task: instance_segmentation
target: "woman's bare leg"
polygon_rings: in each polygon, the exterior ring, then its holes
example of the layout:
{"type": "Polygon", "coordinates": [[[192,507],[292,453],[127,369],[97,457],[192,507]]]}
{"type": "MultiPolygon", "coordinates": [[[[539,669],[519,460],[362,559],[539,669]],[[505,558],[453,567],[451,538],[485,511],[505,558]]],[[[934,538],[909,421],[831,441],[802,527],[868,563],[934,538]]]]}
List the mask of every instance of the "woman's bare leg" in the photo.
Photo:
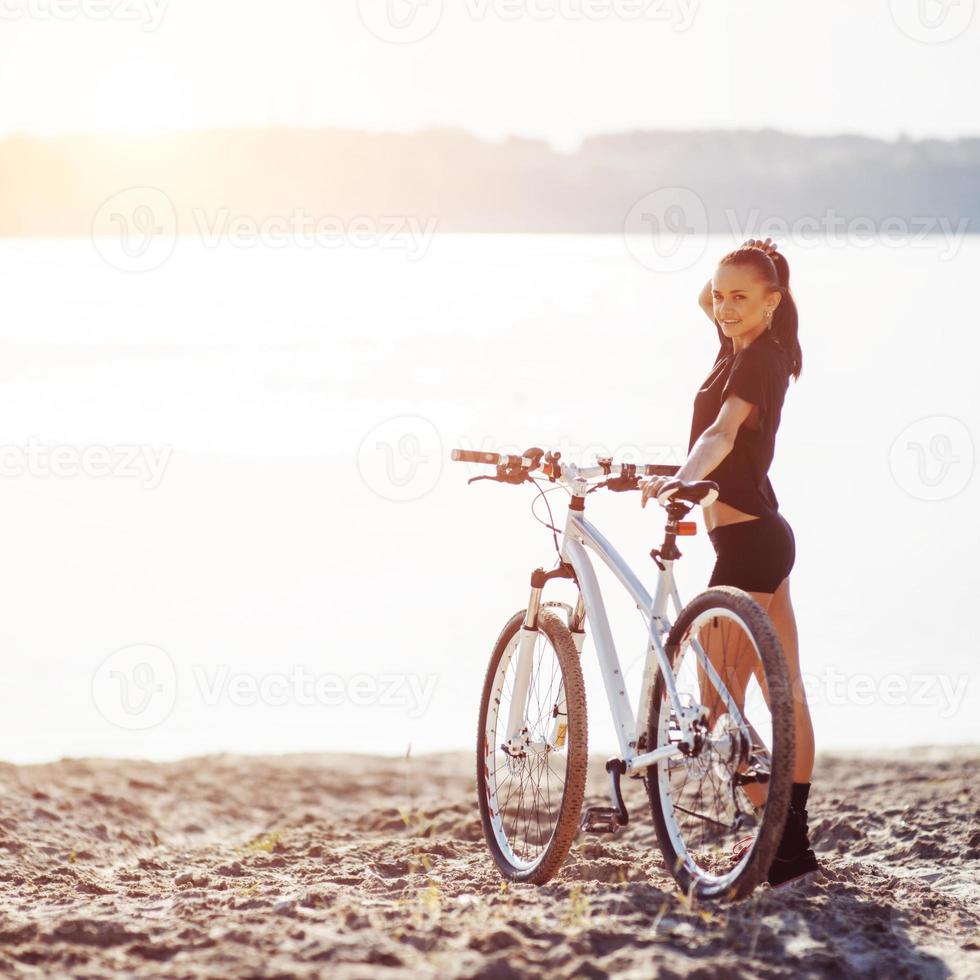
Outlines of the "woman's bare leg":
{"type": "MultiPolygon", "coordinates": [[[[724,683],[739,710],[744,711],[746,690],[754,672],[762,688],[763,695],[768,704],[768,693],[764,683],[757,670],[757,657],[747,637],[739,630],[735,630],[727,620],[720,619],[714,624],[706,624],[701,627],[698,639],[708,659],[724,683]]],[[[710,682],[699,662],[698,673],[701,700],[709,712],[708,725],[713,726],[718,717],[726,711],[717,690],[710,682]]],[[[764,805],[768,788],[763,784],[752,783],[745,786],[744,791],[754,806],[764,805]]],[[[772,594],[749,593],[765,609],[772,594]]]]}
{"type": "Polygon", "coordinates": [[[789,576],[783,581],[772,596],[767,611],[779,637],[785,656],[793,698],[795,727],[795,763],[793,777],[793,782],[806,783],[811,781],[814,763],[815,749],[814,732],[800,669],[798,633],[795,615],[790,599],[789,576]]]}
{"type": "MultiPolygon", "coordinates": [[[[787,667],[794,707],[795,756],[792,782],[806,783],[811,781],[814,761],[814,732],[800,672],[798,635],[794,612],[790,601],[789,580],[787,576],[774,593],[748,592],[770,616],[781,643],[787,667]]],[[[724,679],[737,704],[741,707],[744,702],[745,689],[752,671],[750,658],[741,656],[729,661],[732,652],[730,641],[726,652],[723,647],[721,629],[706,627],[701,630],[701,642],[710,661],[724,679]]],[[[702,694],[707,696],[706,705],[710,710],[712,723],[721,706],[717,694],[699,669],[702,694]]],[[[765,802],[767,786],[758,784],[749,784],[744,790],[754,805],[761,805],[765,802]]],[[[768,693],[760,678],[762,692],[768,703],[768,693]]]]}

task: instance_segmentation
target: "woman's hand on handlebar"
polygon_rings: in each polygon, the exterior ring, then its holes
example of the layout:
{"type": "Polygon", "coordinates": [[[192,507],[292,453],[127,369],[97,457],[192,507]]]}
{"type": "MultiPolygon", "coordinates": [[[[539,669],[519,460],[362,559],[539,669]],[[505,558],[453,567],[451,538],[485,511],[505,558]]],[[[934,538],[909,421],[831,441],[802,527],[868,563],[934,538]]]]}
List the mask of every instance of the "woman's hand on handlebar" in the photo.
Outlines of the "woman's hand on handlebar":
{"type": "Polygon", "coordinates": [[[654,477],[641,484],[642,493],[641,498],[641,508],[645,508],[647,501],[651,497],[655,499],[664,486],[669,482],[676,478],[672,477],[654,477]]]}

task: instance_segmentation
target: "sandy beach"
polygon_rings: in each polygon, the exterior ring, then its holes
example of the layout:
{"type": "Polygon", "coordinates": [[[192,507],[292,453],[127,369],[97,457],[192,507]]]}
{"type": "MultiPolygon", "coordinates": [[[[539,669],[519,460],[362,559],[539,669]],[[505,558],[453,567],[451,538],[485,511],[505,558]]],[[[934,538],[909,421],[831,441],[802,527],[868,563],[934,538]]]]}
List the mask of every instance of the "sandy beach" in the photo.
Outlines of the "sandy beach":
{"type": "MultiPolygon", "coordinates": [[[[916,749],[877,757],[819,756],[810,807],[812,837],[825,869],[821,879],[788,893],[763,887],[737,906],[686,907],[661,864],[641,783],[626,781],[632,823],[617,836],[579,837],[563,870],[546,887],[505,886],[489,858],[481,832],[471,754],[394,758],[332,755],[268,757],[212,756],[169,763],[70,759],[42,766],[0,766],[0,872],[4,883],[0,918],[0,972],[9,976],[282,977],[765,977],[802,976],[977,977],[980,971],[980,749],[916,749]]],[[[605,777],[598,757],[591,769],[589,801],[604,803],[605,777]]]]}

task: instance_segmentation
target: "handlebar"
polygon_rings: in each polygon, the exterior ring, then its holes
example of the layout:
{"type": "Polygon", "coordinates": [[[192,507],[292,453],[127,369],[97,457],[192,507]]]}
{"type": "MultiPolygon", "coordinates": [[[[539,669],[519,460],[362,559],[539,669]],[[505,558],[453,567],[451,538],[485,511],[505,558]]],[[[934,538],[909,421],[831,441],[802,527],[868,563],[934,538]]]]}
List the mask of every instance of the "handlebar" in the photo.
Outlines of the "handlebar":
{"type": "MultiPolygon", "coordinates": [[[[497,466],[496,475],[472,477],[468,482],[484,479],[516,484],[532,481],[531,472],[538,468],[553,483],[560,482],[564,485],[570,485],[575,494],[591,493],[603,487],[618,492],[640,490],[641,477],[674,477],[679,471],[680,467],[660,464],[613,463],[612,457],[599,457],[596,466],[584,467],[562,461],[560,452],[548,452],[533,446],[520,456],[458,449],[452,449],[451,457],[454,461],[475,462],[497,466]],[[606,477],[603,481],[586,489],[588,482],[597,477],[606,477]]],[[[661,488],[656,499],[665,506],[686,502],[707,507],[717,499],[719,491],[718,483],[705,480],[690,483],[674,479],[661,488]]]]}
{"type": "MultiPolygon", "coordinates": [[[[453,461],[471,462],[510,468],[519,466],[529,469],[535,468],[542,455],[542,450],[528,450],[529,455],[514,455],[458,449],[452,449],[451,456],[453,461]]],[[[603,457],[598,464],[588,468],[576,467],[576,473],[581,478],[588,479],[596,476],[610,475],[610,471],[620,472],[623,467],[634,467],[638,475],[647,476],[674,476],[680,470],[678,466],[662,464],[611,464],[611,457],[609,467],[603,465],[603,457]]],[[[560,459],[560,453],[554,453],[555,460],[560,459]]]]}
{"type": "Polygon", "coordinates": [[[452,449],[451,456],[453,461],[472,462],[497,466],[497,476],[477,477],[473,479],[494,479],[501,482],[520,483],[530,479],[530,473],[537,468],[553,482],[565,482],[586,481],[599,477],[607,477],[606,481],[600,485],[618,491],[639,489],[640,477],[675,476],[679,470],[679,466],[659,464],[612,463],[612,457],[600,457],[596,466],[582,467],[562,461],[560,452],[549,452],[535,447],[525,451],[522,455],[515,455],[459,449],[452,449]]]}

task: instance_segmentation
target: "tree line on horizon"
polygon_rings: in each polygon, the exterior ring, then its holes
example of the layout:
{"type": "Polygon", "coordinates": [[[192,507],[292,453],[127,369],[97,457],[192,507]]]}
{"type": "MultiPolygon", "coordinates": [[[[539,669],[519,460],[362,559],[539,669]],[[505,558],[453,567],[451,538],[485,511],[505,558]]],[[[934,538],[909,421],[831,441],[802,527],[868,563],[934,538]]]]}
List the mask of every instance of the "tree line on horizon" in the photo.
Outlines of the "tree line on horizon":
{"type": "Polygon", "coordinates": [[[585,140],[574,152],[559,152],[544,141],[516,137],[491,142],[457,129],[433,129],[409,133],[372,133],[341,129],[224,129],[145,136],[84,134],[49,137],[16,134],[0,141],[0,236],[87,235],[105,202],[129,187],[154,187],[172,201],[181,230],[203,215],[245,215],[257,221],[300,211],[309,217],[349,221],[360,216],[412,215],[435,219],[437,232],[619,233],[636,202],[661,188],[680,187],[694,193],[704,213],[692,217],[709,232],[768,233],[761,223],[862,219],[876,227],[889,220],[924,223],[942,221],[972,233],[980,220],[980,138],[890,141],[857,135],[805,136],[774,131],[640,131],[598,135],[585,140]]]}

